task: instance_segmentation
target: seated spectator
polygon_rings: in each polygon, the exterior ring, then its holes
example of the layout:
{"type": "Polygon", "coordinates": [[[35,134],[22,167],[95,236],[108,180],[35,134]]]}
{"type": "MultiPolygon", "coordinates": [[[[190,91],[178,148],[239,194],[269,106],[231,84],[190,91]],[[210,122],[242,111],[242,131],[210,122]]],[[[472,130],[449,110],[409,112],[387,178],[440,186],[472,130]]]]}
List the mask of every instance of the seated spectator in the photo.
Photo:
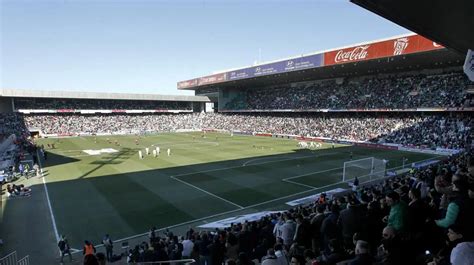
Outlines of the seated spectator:
{"type": "Polygon", "coordinates": [[[290,265],[305,265],[305,261],[303,256],[297,255],[293,256],[292,256],[290,260],[290,265]]]}
{"type": "Polygon", "coordinates": [[[264,265],[279,265],[278,259],[277,258],[273,249],[268,249],[267,254],[266,256],[262,257],[262,261],[261,264],[264,265]]]}
{"type": "Polygon", "coordinates": [[[345,260],[347,257],[343,250],[342,246],[341,245],[337,239],[331,239],[328,246],[329,248],[329,252],[322,255],[319,259],[322,263],[322,264],[329,265],[334,265],[339,262],[345,260]]]}
{"type": "Polygon", "coordinates": [[[354,259],[350,260],[348,264],[351,265],[369,265],[373,263],[374,262],[373,258],[370,254],[370,249],[369,245],[366,241],[358,240],[356,243],[355,252],[356,256],[354,259]]]}

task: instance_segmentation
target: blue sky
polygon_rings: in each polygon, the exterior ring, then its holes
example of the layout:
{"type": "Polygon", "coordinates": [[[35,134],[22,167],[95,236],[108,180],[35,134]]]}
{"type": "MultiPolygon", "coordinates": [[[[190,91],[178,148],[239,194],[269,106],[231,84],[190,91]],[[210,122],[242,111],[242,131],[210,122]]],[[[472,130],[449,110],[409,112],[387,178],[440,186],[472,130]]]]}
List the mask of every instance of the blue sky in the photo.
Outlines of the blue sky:
{"type": "Polygon", "coordinates": [[[250,65],[259,59],[259,49],[261,49],[261,61],[268,61],[410,32],[345,0],[290,0],[286,1],[266,0],[249,0],[235,1],[231,0],[161,1],[143,0],[115,1],[109,0],[93,1],[79,0],[47,1],[0,0],[0,87],[21,89],[148,93],[167,94],[193,94],[188,91],[177,91],[176,82],[210,74],[216,71],[250,65]]]}

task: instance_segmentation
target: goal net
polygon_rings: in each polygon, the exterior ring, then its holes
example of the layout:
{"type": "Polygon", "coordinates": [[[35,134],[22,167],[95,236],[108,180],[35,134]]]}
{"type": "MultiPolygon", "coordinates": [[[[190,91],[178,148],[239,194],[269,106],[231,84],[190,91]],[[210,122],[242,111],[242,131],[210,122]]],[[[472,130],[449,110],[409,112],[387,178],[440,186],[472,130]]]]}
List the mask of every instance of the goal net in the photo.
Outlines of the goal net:
{"type": "Polygon", "coordinates": [[[357,177],[361,183],[375,179],[384,177],[386,172],[386,160],[378,159],[372,157],[367,158],[349,161],[344,162],[343,171],[343,182],[352,181],[357,177]]]}

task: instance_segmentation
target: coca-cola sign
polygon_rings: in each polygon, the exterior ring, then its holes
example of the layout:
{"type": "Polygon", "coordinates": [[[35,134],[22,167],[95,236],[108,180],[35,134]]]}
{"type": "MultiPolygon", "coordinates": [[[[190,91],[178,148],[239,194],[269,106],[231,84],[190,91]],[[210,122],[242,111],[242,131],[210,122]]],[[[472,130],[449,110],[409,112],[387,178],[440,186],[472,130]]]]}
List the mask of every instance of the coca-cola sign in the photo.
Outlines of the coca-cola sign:
{"type": "Polygon", "coordinates": [[[370,46],[371,45],[366,45],[364,46],[359,46],[351,50],[347,51],[343,50],[339,50],[336,55],[334,61],[335,62],[337,63],[344,62],[356,61],[366,59],[368,55],[368,50],[370,46]]]}
{"type": "Polygon", "coordinates": [[[348,48],[326,52],[324,55],[324,65],[330,65],[353,62],[401,55],[440,49],[444,48],[443,47],[419,35],[412,35],[398,38],[365,44],[348,48]]]}

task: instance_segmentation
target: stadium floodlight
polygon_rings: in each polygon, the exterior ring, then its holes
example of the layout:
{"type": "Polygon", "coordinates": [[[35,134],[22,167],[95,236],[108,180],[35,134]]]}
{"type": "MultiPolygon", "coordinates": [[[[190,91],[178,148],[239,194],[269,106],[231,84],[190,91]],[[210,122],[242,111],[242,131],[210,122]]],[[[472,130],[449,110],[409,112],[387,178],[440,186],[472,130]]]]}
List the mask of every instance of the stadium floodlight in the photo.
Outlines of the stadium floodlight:
{"type": "Polygon", "coordinates": [[[343,182],[347,182],[352,180],[356,177],[360,179],[362,183],[363,182],[371,180],[378,178],[382,178],[385,177],[387,160],[377,159],[373,157],[370,157],[362,159],[354,160],[344,162],[343,171],[343,182]]]}

